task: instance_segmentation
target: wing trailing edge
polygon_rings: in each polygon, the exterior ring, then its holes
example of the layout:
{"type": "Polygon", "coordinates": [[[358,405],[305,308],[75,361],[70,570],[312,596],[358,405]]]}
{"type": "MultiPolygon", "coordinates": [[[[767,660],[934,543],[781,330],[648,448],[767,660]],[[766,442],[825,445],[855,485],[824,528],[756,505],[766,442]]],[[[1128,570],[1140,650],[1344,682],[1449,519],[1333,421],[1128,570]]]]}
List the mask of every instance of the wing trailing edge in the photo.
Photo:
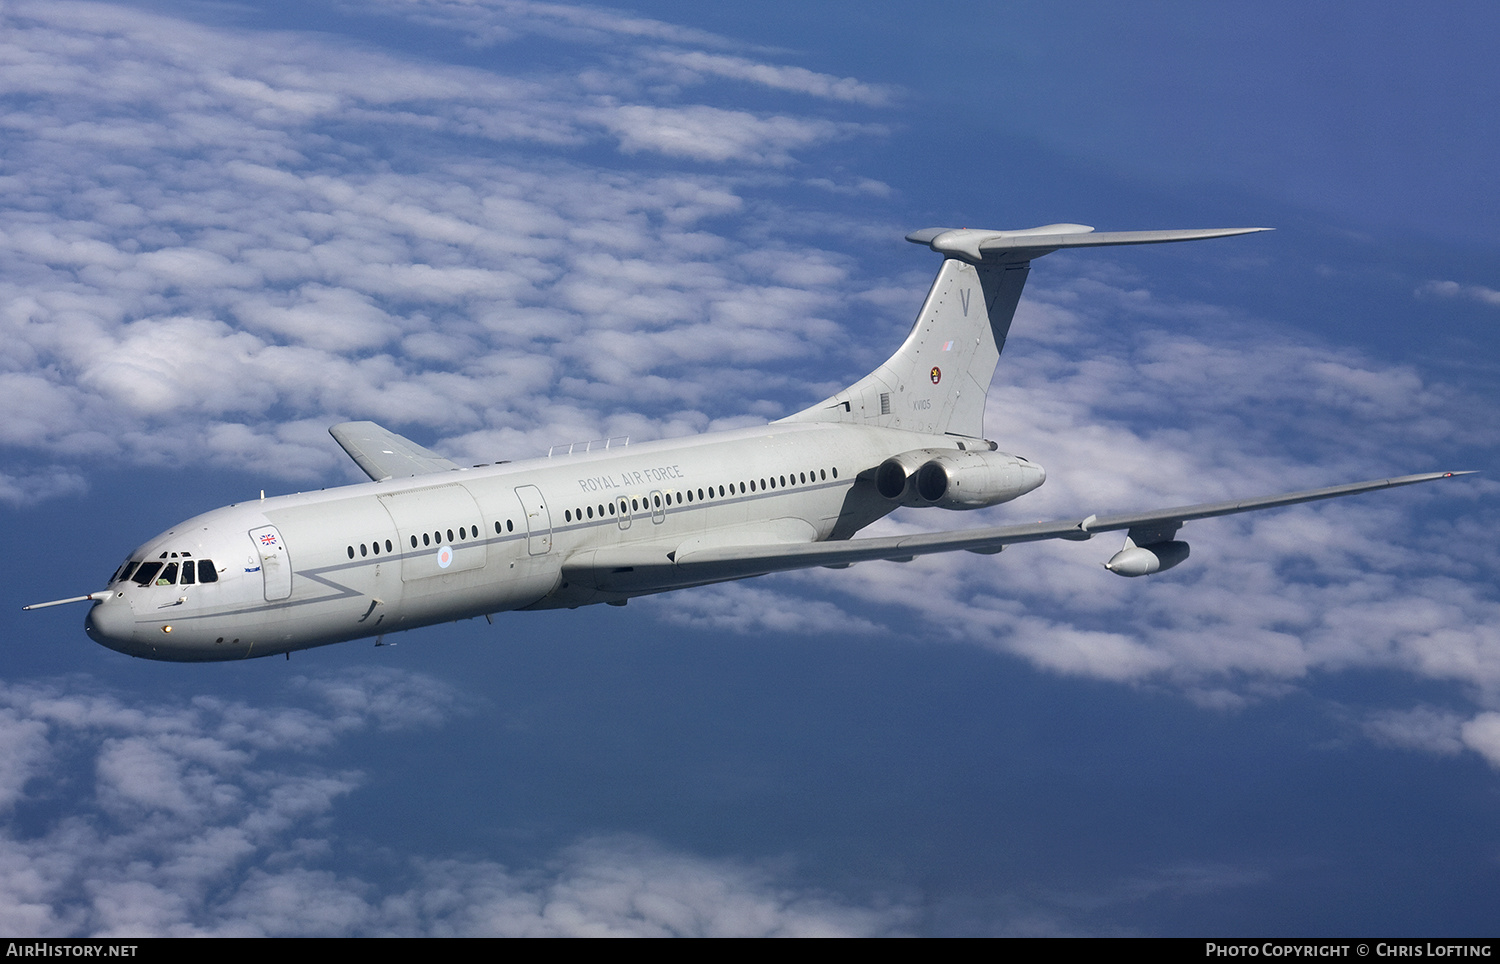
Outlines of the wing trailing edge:
{"type": "Polygon", "coordinates": [[[1471,472],[1436,472],[1353,483],[1298,492],[1140,512],[1007,526],[827,542],[705,546],[700,548],[659,546],[632,546],[628,554],[588,553],[588,560],[570,560],[565,569],[589,568],[599,590],[631,593],[651,586],[657,591],[819,566],[842,567],[858,562],[881,560],[907,561],[917,556],[963,550],[984,554],[997,552],[1009,545],[1057,539],[1083,542],[1102,532],[1126,530],[1135,543],[1156,542],[1172,536],[1185,522],[1347,496],[1466,475],[1471,472]]]}

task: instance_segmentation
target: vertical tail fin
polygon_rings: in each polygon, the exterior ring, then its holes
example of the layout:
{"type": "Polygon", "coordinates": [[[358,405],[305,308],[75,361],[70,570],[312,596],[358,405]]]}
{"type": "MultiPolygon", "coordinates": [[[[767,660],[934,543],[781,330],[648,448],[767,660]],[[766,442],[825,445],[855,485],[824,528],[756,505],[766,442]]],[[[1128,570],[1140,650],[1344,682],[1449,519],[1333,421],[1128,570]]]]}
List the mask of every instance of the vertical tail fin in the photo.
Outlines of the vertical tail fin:
{"type": "Polygon", "coordinates": [[[909,234],[907,240],[925,244],[946,256],[913,327],[901,347],[878,369],[836,395],[781,421],[831,421],[928,433],[982,438],[985,399],[1033,260],[1061,248],[1158,243],[1235,235],[1265,230],[1257,228],[1094,233],[1091,227],[1074,224],[1057,224],[1016,231],[931,228],[909,234]]]}
{"type": "Polygon", "coordinates": [[[943,263],[911,331],[898,351],[875,371],[843,391],[810,408],[788,417],[785,421],[836,421],[936,434],[946,433],[982,438],[985,398],[1029,270],[1029,263],[995,265],[970,263],[949,257],[943,263]]]}

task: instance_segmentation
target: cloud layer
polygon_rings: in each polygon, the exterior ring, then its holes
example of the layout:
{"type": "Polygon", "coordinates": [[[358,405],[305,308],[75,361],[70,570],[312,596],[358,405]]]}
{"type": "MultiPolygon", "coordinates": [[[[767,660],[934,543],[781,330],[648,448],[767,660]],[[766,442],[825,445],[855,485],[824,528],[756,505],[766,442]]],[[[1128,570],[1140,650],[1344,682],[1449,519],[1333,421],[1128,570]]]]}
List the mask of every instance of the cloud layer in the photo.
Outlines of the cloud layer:
{"type": "MultiPolygon", "coordinates": [[[[776,236],[777,211],[746,212],[747,199],[726,176],[698,170],[634,174],[580,163],[570,153],[612,141],[620,152],[743,166],[791,164],[794,151],[875,130],[842,121],[625,96],[666,54],[605,69],[584,82],[572,77],[508,77],[475,68],[414,65],[375,51],[302,37],[234,33],[104,5],[8,4],[0,58],[5,90],[0,122],[12,147],[5,176],[10,207],[0,214],[1,328],[8,343],[0,389],[18,413],[0,432],[0,442],[40,459],[105,457],[155,465],[191,457],[309,480],[336,465],[321,429],[342,417],[369,417],[449,434],[475,458],[536,454],[555,442],[606,434],[662,435],[700,430],[766,400],[761,366],[818,353],[833,342],[843,258],[776,236]],[[760,256],[767,242],[782,249],[773,261],[760,256]]],[[[848,86],[776,83],[778,68],[765,68],[770,86],[835,98],[848,86]]],[[[758,74],[752,61],[717,56],[698,66],[758,74]]]]}
{"type": "Polygon", "coordinates": [[[408,936],[791,936],[884,934],[903,927],[910,913],[900,908],[864,909],[780,882],[769,870],[686,855],[634,837],[587,838],[534,867],[512,868],[487,860],[421,857],[376,858],[377,872],[363,875],[330,868],[348,861],[347,847],[330,824],[341,801],[364,782],[363,774],[331,763],[342,742],[371,730],[431,729],[464,709],[460,696],[434,679],[393,670],[366,670],[318,680],[296,679],[290,703],[265,706],[205,697],[174,703],[150,703],[97,694],[86,680],[0,687],[0,926],[10,933],[43,936],[330,936],[382,934],[408,936]]]}

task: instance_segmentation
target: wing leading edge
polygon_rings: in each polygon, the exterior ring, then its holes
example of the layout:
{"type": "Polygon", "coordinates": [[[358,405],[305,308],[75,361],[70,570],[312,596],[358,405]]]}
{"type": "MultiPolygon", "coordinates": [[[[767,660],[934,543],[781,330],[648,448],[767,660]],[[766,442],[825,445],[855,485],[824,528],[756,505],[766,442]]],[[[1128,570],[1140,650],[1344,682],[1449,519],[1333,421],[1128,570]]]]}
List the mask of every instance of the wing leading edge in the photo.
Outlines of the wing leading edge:
{"type": "Polygon", "coordinates": [[[1102,532],[1126,530],[1137,545],[1170,539],[1181,525],[1189,521],[1273,508],[1422,483],[1472,473],[1466,472],[1436,472],[1354,483],[1277,495],[1108,516],[1091,515],[1084,519],[830,542],[714,546],[682,552],[656,547],[631,547],[626,553],[590,552],[564,566],[579,576],[587,568],[594,584],[602,591],[635,592],[676,588],[817,566],[842,567],[858,562],[878,560],[908,561],[916,556],[962,550],[985,554],[998,552],[1007,545],[1056,539],[1085,541],[1102,532]]]}

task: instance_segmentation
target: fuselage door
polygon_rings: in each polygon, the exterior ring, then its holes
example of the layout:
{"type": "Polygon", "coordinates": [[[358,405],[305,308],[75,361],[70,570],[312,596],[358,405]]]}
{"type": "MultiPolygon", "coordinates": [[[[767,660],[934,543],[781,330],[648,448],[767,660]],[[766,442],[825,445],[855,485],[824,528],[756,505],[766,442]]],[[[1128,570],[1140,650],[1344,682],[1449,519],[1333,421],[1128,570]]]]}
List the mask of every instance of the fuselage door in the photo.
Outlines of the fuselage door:
{"type": "Polygon", "coordinates": [[[528,550],[531,555],[543,555],[550,551],[552,543],[552,525],[549,512],[541,491],[535,486],[519,486],[515,490],[522,507],[528,532],[528,550]]]}
{"type": "Polygon", "coordinates": [[[651,517],[653,524],[660,524],[664,521],[665,515],[665,510],[663,500],[666,498],[660,490],[654,490],[647,496],[651,509],[651,517]]]}
{"type": "Polygon", "coordinates": [[[618,527],[622,530],[629,529],[631,524],[631,518],[630,504],[628,499],[624,497],[617,498],[617,517],[618,527]]]}
{"type": "Polygon", "coordinates": [[[259,556],[264,584],[264,595],[267,602],[288,598],[292,591],[292,570],[285,546],[278,529],[273,525],[250,530],[249,534],[259,556]]]}

